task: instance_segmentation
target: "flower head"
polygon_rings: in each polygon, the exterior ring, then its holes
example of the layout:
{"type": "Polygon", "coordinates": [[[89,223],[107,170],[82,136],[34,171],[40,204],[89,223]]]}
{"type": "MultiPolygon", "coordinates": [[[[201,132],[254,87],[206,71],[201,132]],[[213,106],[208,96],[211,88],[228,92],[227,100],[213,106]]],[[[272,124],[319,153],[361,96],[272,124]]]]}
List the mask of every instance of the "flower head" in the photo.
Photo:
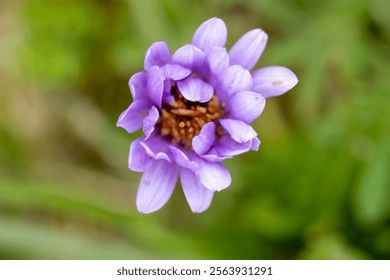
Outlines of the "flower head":
{"type": "Polygon", "coordinates": [[[298,81],[296,76],[287,68],[276,66],[262,68],[251,72],[263,52],[268,38],[265,32],[260,29],[251,30],[242,36],[227,53],[225,46],[228,31],[223,21],[218,18],[212,18],[203,23],[195,32],[191,44],[184,45],[172,54],[165,42],[156,42],[147,50],[144,62],[144,71],[134,74],[128,82],[134,102],[119,117],[117,125],[132,133],[142,128],[144,136],[133,141],[130,146],[129,161],[129,168],[134,171],[143,173],[137,194],[136,202],[138,210],[143,213],[153,212],[161,208],[169,199],[172,194],[179,176],[185,196],[193,212],[204,212],[210,205],[215,191],[223,190],[231,184],[231,175],[221,161],[251,150],[258,150],[260,142],[255,131],[250,125],[263,111],[266,98],[283,94],[295,86],[298,81]]]}

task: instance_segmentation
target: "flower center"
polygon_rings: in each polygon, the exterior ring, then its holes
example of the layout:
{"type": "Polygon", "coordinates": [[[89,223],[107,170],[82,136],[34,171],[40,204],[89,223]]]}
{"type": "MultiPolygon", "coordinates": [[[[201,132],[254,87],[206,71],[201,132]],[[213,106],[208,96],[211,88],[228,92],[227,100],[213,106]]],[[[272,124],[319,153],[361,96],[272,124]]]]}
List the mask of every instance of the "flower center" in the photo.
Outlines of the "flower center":
{"type": "MultiPolygon", "coordinates": [[[[160,117],[158,123],[161,135],[170,138],[173,143],[178,143],[189,149],[192,149],[192,140],[194,136],[198,135],[205,124],[209,122],[214,122],[223,116],[225,105],[223,101],[220,105],[217,98],[215,95],[206,103],[196,102],[192,102],[184,98],[175,84],[173,84],[171,88],[171,93],[174,99],[171,103],[163,103],[160,117]]],[[[217,125],[216,134],[219,130],[217,125]]]]}

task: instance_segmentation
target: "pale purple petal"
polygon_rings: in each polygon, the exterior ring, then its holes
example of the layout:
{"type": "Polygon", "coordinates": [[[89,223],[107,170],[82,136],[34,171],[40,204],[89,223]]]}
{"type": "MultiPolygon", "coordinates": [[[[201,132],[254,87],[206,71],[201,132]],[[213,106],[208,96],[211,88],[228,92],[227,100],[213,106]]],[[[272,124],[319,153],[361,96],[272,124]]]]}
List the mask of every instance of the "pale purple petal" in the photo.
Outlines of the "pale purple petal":
{"type": "Polygon", "coordinates": [[[165,42],[161,41],[152,44],[147,51],[145,56],[144,65],[145,70],[149,70],[149,68],[155,65],[160,67],[171,61],[171,55],[168,46],[165,42]]]}
{"type": "Polygon", "coordinates": [[[242,91],[234,94],[228,101],[226,107],[226,111],[230,119],[231,118],[241,120],[247,123],[250,123],[260,116],[265,106],[265,98],[260,94],[256,92],[248,91],[242,91]]]}
{"type": "Polygon", "coordinates": [[[258,61],[265,48],[268,38],[267,34],[263,30],[259,29],[255,29],[248,32],[241,37],[232,47],[229,52],[230,61],[230,65],[240,65],[249,70],[253,68],[258,61]]]}
{"type": "Polygon", "coordinates": [[[194,161],[198,162],[199,168],[196,172],[196,174],[199,179],[201,184],[207,188],[212,191],[219,191],[224,189],[228,187],[231,183],[231,176],[228,170],[223,164],[219,163],[209,162],[199,157],[194,157],[194,161]]]}
{"type": "Polygon", "coordinates": [[[128,166],[130,170],[138,172],[143,172],[148,169],[151,165],[153,161],[153,160],[150,156],[146,154],[145,149],[139,144],[142,140],[140,137],[132,142],[130,146],[130,150],[128,160],[128,166]]]}
{"type": "Polygon", "coordinates": [[[298,82],[296,75],[292,71],[287,68],[278,66],[271,66],[257,70],[252,73],[253,81],[253,88],[252,90],[261,94],[266,98],[281,95],[294,87],[298,82]]]}
{"type": "Polygon", "coordinates": [[[136,100],[123,112],[122,112],[118,119],[117,124],[118,127],[120,127],[124,128],[127,132],[131,133],[136,131],[142,127],[143,125],[143,121],[144,117],[148,115],[151,105],[151,103],[147,100],[136,100]]]}
{"type": "Polygon", "coordinates": [[[254,137],[251,141],[251,147],[250,149],[254,151],[258,151],[259,149],[259,147],[261,143],[261,141],[256,137],[255,139],[254,137]]]}
{"type": "Polygon", "coordinates": [[[173,146],[169,146],[169,149],[173,158],[175,163],[180,166],[191,170],[194,171],[196,171],[199,167],[197,163],[191,160],[187,154],[183,151],[173,146]]]}
{"type": "Polygon", "coordinates": [[[215,46],[219,47],[223,47],[225,45],[227,37],[227,29],[224,22],[218,18],[212,18],[201,24],[195,32],[192,40],[192,44],[205,51],[210,48],[215,46]]]}
{"type": "Polygon", "coordinates": [[[201,79],[199,78],[195,78],[189,77],[185,79],[177,82],[177,85],[181,93],[186,99],[191,101],[194,102],[206,102],[210,100],[213,95],[214,90],[212,86],[201,79]]]}
{"type": "Polygon", "coordinates": [[[167,64],[160,68],[162,72],[163,78],[166,80],[174,80],[174,81],[183,79],[190,75],[192,71],[180,65],[176,64],[167,64]]]}
{"type": "Polygon", "coordinates": [[[186,68],[193,70],[195,70],[202,66],[205,60],[205,53],[200,49],[192,45],[188,44],[180,48],[173,54],[173,58],[172,59],[173,63],[179,64],[186,68]]]}
{"type": "Polygon", "coordinates": [[[148,77],[147,87],[148,91],[148,95],[150,99],[156,107],[161,108],[162,97],[163,93],[163,81],[162,74],[159,67],[157,66],[153,66],[147,71],[148,77]]]}
{"type": "Polygon", "coordinates": [[[164,160],[168,162],[172,162],[172,161],[169,155],[168,144],[169,146],[170,142],[162,138],[158,137],[152,137],[150,138],[145,140],[139,143],[145,150],[146,154],[154,159],[159,160],[164,160]]]}
{"type": "Polygon", "coordinates": [[[251,143],[252,140],[246,142],[240,143],[239,143],[233,139],[230,135],[226,134],[219,137],[215,144],[214,148],[219,157],[233,157],[249,151],[251,149],[252,141],[251,143]]]}
{"type": "Polygon", "coordinates": [[[226,159],[231,158],[234,156],[224,155],[220,154],[217,150],[215,146],[219,145],[218,144],[218,140],[214,145],[207,153],[200,156],[202,158],[210,162],[221,162],[226,159]]]}
{"type": "Polygon", "coordinates": [[[177,181],[178,175],[178,169],[177,165],[169,163],[164,160],[155,160],[150,167],[150,168],[145,171],[143,175],[138,189],[137,194],[136,202],[138,211],[145,214],[153,212],[161,208],[168,201],[172,194],[177,181]]]}
{"type": "Polygon", "coordinates": [[[211,122],[204,124],[199,134],[192,139],[192,146],[194,150],[198,155],[202,155],[206,153],[211,147],[214,144],[215,140],[215,123],[211,122]]]}
{"type": "Polygon", "coordinates": [[[229,97],[235,93],[240,91],[251,90],[253,84],[252,79],[250,72],[246,69],[239,65],[235,65],[227,68],[223,71],[219,77],[219,80],[217,86],[217,93],[220,100],[224,100],[226,101],[229,97]]]}
{"type": "Polygon", "coordinates": [[[154,130],[156,124],[159,118],[159,113],[158,109],[154,106],[151,106],[153,107],[149,110],[149,114],[143,119],[143,131],[146,137],[145,139],[148,139],[151,134],[154,130]]]}
{"type": "Polygon", "coordinates": [[[200,213],[208,209],[211,203],[213,198],[214,192],[202,186],[195,174],[191,170],[184,168],[180,168],[180,177],[183,190],[188,203],[193,213],[200,213]]]}
{"type": "Polygon", "coordinates": [[[206,55],[206,60],[207,60],[210,72],[212,74],[216,77],[220,75],[225,69],[229,67],[229,56],[225,48],[219,47],[214,47],[208,51],[206,55]]]}
{"type": "Polygon", "coordinates": [[[147,82],[147,74],[144,72],[138,72],[131,77],[129,81],[129,85],[133,100],[148,99],[147,82]]]}
{"type": "Polygon", "coordinates": [[[239,143],[243,143],[251,140],[257,136],[256,132],[251,126],[244,122],[239,120],[229,119],[220,119],[219,121],[221,125],[230,135],[233,139],[239,143]]]}

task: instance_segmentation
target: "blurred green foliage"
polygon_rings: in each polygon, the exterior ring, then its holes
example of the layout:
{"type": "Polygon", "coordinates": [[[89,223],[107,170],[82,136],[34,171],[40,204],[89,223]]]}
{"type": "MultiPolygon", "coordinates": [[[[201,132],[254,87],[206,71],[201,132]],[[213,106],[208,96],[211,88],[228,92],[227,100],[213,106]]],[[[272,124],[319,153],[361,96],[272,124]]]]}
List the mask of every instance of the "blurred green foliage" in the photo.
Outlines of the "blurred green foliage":
{"type": "Polygon", "coordinates": [[[390,259],[390,40],[390,2],[385,0],[338,1],[292,0],[227,1],[217,0],[188,1],[172,0],[122,0],[108,1],[46,0],[20,1],[2,0],[0,8],[0,259],[146,259],[150,258],[211,259],[390,259]],[[246,154],[227,162],[233,178],[231,187],[215,196],[212,206],[207,212],[197,215],[191,213],[180,188],[176,189],[173,197],[163,209],[152,215],[140,215],[135,208],[135,196],[140,174],[127,170],[127,156],[129,144],[136,136],[115,127],[117,116],[132,102],[127,83],[132,74],[142,70],[145,51],[152,42],[165,39],[173,50],[190,41],[193,33],[200,23],[213,16],[221,17],[227,24],[229,32],[228,46],[249,29],[261,27],[269,34],[269,43],[258,66],[283,65],[295,71],[301,82],[291,92],[277,99],[269,99],[264,113],[254,124],[262,141],[261,151],[246,154]]]}

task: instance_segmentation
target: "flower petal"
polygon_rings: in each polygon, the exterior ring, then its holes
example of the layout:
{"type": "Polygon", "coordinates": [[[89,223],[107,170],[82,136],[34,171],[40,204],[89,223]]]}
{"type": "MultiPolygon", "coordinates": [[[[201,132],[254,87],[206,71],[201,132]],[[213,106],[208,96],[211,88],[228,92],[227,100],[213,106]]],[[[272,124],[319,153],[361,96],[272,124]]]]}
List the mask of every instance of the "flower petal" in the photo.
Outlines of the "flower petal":
{"type": "Polygon", "coordinates": [[[211,147],[214,144],[215,140],[215,123],[211,122],[204,124],[199,134],[192,139],[192,146],[194,150],[198,155],[202,155],[206,153],[211,147]]]}
{"type": "Polygon", "coordinates": [[[225,69],[229,67],[229,56],[225,48],[219,47],[214,47],[208,51],[206,55],[206,60],[207,60],[210,72],[211,73],[216,77],[220,75],[225,69]]]}
{"type": "Polygon", "coordinates": [[[199,168],[197,163],[191,160],[190,159],[186,153],[179,149],[173,146],[169,146],[169,150],[171,151],[171,154],[176,164],[182,167],[195,171],[199,168]]]}
{"type": "Polygon", "coordinates": [[[252,141],[251,143],[252,140],[246,142],[240,143],[239,143],[233,139],[230,135],[226,134],[219,137],[215,144],[215,150],[219,156],[220,157],[233,157],[249,151],[251,147],[252,141]]]}
{"type": "Polygon", "coordinates": [[[229,133],[232,138],[233,139],[239,143],[243,143],[248,141],[251,140],[257,136],[256,132],[251,126],[244,122],[239,120],[229,119],[220,119],[219,121],[223,128],[229,133]]]}
{"type": "Polygon", "coordinates": [[[155,160],[152,164],[149,169],[145,171],[142,177],[137,193],[136,203],[139,212],[147,214],[155,211],[161,208],[168,201],[172,194],[178,177],[178,169],[177,165],[169,163],[163,160],[155,160]]]}
{"type": "Polygon", "coordinates": [[[160,68],[162,72],[162,74],[165,80],[174,80],[174,81],[183,79],[190,75],[191,74],[191,70],[188,69],[177,64],[167,64],[160,68]]]}
{"type": "Polygon", "coordinates": [[[147,51],[145,56],[144,63],[144,68],[145,70],[149,70],[149,68],[155,65],[160,67],[167,63],[171,62],[171,55],[168,46],[166,42],[160,41],[161,42],[156,42],[151,45],[147,51]]]}
{"type": "Polygon", "coordinates": [[[261,141],[256,137],[252,139],[251,142],[251,147],[250,149],[254,151],[258,151],[259,149],[259,145],[260,147],[261,141]]]}
{"type": "Polygon", "coordinates": [[[252,90],[261,94],[266,98],[274,96],[278,96],[283,94],[294,87],[298,82],[296,75],[292,71],[287,68],[278,66],[271,66],[263,68],[257,70],[252,73],[253,81],[253,88],[252,90]]]}
{"type": "Polygon", "coordinates": [[[215,46],[222,47],[225,45],[227,37],[227,29],[224,22],[218,18],[212,18],[201,24],[195,32],[192,40],[192,44],[205,51],[210,48],[215,46]]]}
{"type": "Polygon", "coordinates": [[[263,110],[265,106],[265,98],[260,94],[255,92],[249,91],[242,91],[234,94],[228,101],[226,107],[226,111],[230,118],[241,120],[249,124],[259,117],[263,110]]]}
{"type": "Polygon", "coordinates": [[[250,72],[246,69],[239,65],[236,65],[226,68],[220,75],[217,87],[217,93],[220,100],[224,100],[226,101],[229,97],[235,93],[240,91],[251,90],[253,84],[252,79],[250,72]]]}
{"type": "Polygon", "coordinates": [[[143,140],[145,141],[140,142],[140,144],[145,150],[146,154],[154,159],[159,160],[161,159],[171,163],[172,161],[169,155],[168,147],[170,143],[170,142],[166,140],[159,137],[151,137],[148,139],[143,140]]]}
{"type": "Polygon", "coordinates": [[[131,77],[129,81],[129,85],[133,100],[146,99],[148,99],[147,86],[147,74],[144,72],[138,72],[131,77]]]}
{"type": "Polygon", "coordinates": [[[248,32],[241,37],[232,47],[229,52],[230,61],[230,65],[240,65],[249,70],[253,68],[258,61],[265,48],[268,38],[267,34],[263,30],[259,29],[255,29],[248,32]]]}
{"type": "Polygon", "coordinates": [[[201,102],[203,103],[209,101],[213,95],[214,90],[212,86],[199,78],[195,78],[189,77],[185,79],[177,82],[177,85],[181,93],[186,99],[191,101],[194,102],[201,102]]]}
{"type": "Polygon", "coordinates": [[[172,59],[173,63],[176,63],[181,65],[186,68],[193,70],[195,70],[201,66],[204,63],[205,59],[205,54],[202,50],[192,45],[188,44],[178,49],[173,55],[172,59]]]}
{"type": "Polygon", "coordinates": [[[191,170],[184,168],[180,168],[180,177],[183,190],[188,203],[193,213],[200,213],[208,209],[211,203],[213,198],[214,192],[202,186],[195,174],[191,170]]]}
{"type": "Polygon", "coordinates": [[[201,159],[202,158],[210,162],[221,162],[226,159],[228,158],[232,158],[232,156],[228,156],[222,155],[218,152],[217,151],[215,146],[219,145],[217,141],[212,148],[205,154],[201,155],[201,159]]]}
{"type": "Polygon", "coordinates": [[[161,72],[159,67],[157,66],[152,66],[148,71],[148,80],[147,85],[148,95],[153,104],[159,108],[161,108],[162,97],[163,93],[163,89],[164,85],[161,72]]]}
{"type": "Polygon", "coordinates": [[[201,184],[207,188],[212,191],[219,191],[224,189],[228,187],[231,183],[231,176],[228,170],[223,164],[215,162],[209,162],[199,157],[194,157],[194,161],[198,162],[199,169],[195,172],[199,179],[201,184]]]}
{"type": "Polygon", "coordinates": [[[124,128],[127,132],[131,133],[136,131],[142,127],[143,123],[143,119],[147,116],[151,106],[150,102],[147,100],[136,100],[132,102],[132,104],[123,112],[122,112],[118,119],[117,124],[118,127],[120,127],[124,128]]]}
{"type": "Polygon", "coordinates": [[[152,132],[154,131],[155,125],[157,122],[159,118],[159,113],[158,109],[154,106],[153,105],[149,111],[149,113],[143,120],[143,131],[146,137],[145,139],[148,139],[152,132]]]}
{"type": "Polygon", "coordinates": [[[138,172],[143,172],[148,169],[151,165],[153,161],[153,160],[150,156],[146,154],[145,150],[140,144],[140,143],[143,139],[142,138],[138,138],[132,142],[130,146],[130,150],[128,160],[128,166],[130,170],[138,172]]]}

